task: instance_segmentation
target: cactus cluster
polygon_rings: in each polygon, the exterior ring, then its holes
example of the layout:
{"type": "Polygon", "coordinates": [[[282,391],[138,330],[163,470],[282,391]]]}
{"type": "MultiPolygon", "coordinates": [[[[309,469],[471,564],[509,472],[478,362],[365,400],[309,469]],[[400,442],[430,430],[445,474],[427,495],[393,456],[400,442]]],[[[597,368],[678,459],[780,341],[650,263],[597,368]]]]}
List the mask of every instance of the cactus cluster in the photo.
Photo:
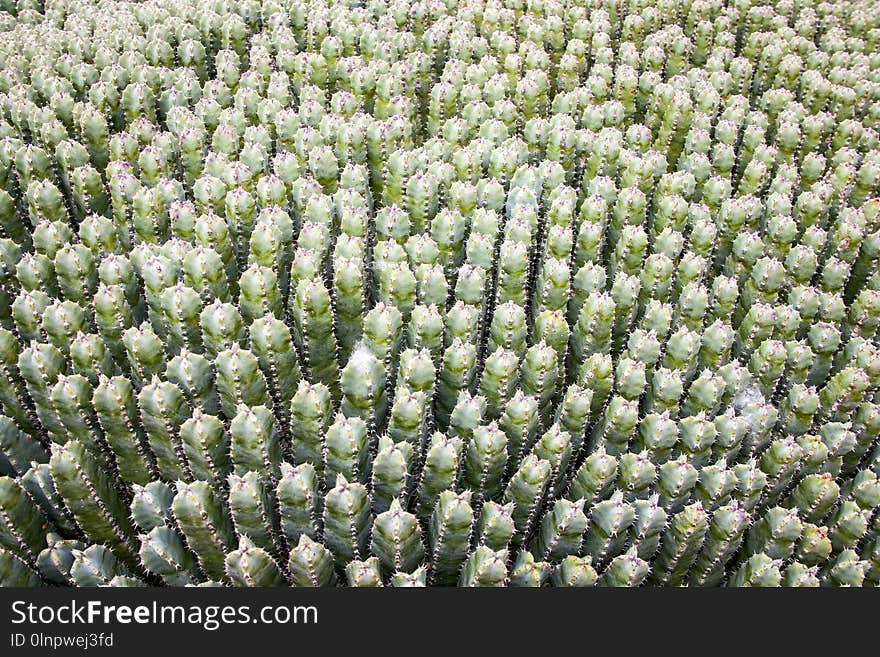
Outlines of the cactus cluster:
{"type": "Polygon", "coordinates": [[[875,586],[880,584],[880,15],[873,0],[345,0],[0,0],[0,584],[7,586],[875,586]]]}

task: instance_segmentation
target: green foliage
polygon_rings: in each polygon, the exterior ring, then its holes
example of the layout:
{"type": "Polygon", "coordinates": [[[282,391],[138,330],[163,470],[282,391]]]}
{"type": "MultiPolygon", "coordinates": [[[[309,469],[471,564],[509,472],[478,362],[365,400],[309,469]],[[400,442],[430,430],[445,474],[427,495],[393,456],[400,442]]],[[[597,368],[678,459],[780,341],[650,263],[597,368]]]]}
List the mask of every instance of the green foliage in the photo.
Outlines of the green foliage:
{"type": "Polygon", "coordinates": [[[869,0],[665,3],[552,0],[423,3],[302,0],[229,2],[0,2],[0,585],[107,586],[877,586],[880,582],[880,337],[880,14],[869,0]]]}

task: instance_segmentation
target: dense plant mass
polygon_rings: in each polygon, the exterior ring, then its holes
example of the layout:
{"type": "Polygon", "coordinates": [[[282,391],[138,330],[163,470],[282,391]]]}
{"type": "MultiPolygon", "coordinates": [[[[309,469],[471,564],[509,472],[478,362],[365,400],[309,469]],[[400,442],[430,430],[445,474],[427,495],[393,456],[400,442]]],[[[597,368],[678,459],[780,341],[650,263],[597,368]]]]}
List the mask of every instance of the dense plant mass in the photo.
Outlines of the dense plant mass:
{"type": "Polygon", "coordinates": [[[880,270],[880,13],[872,0],[401,0],[45,0],[0,0],[0,581],[3,585],[588,586],[858,586],[880,584],[880,270]]]}

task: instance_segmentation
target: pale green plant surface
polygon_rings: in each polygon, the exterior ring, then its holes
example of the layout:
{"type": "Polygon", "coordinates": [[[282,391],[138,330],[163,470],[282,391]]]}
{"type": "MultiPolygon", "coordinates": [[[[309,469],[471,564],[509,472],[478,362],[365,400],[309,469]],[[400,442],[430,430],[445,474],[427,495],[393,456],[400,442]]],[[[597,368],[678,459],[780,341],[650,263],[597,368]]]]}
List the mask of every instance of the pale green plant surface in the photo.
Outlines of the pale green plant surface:
{"type": "Polygon", "coordinates": [[[99,2],[92,0],[0,0],[0,586],[34,586],[876,586],[880,583],[880,15],[868,0],[809,3],[799,0],[292,0],[99,2]]]}

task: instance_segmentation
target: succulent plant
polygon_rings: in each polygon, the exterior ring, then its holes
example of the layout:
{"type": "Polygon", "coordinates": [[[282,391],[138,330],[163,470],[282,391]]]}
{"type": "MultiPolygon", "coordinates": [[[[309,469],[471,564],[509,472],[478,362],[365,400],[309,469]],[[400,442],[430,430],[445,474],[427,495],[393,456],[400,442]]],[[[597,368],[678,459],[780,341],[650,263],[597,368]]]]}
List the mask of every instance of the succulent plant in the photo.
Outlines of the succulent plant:
{"type": "Polygon", "coordinates": [[[228,2],[0,1],[0,586],[877,586],[880,582],[880,410],[880,15],[869,1],[727,3],[563,2],[414,3],[305,0],[228,2]]]}

